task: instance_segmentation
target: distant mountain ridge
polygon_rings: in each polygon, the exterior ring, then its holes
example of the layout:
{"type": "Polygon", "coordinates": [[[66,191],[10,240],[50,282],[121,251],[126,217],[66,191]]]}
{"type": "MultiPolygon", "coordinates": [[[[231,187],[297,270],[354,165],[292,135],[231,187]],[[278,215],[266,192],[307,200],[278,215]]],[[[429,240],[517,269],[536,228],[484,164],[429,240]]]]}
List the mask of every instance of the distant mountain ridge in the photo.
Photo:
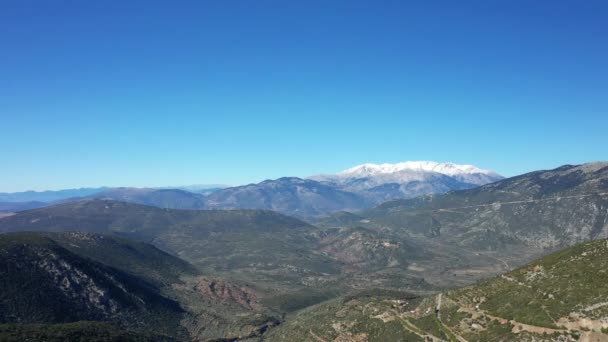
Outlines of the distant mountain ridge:
{"type": "Polygon", "coordinates": [[[172,209],[202,209],[206,207],[205,202],[205,195],[178,189],[163,189],[141,188],[124,188],[111,188],[86,197],[86,199],[103,199],[119,201],[172,209]]]}
{"type": "Polygon", "coordinates": [[[468,248],[502,249],[521,244],[538,248],[558,248],[589,240],[608,237],[608,163],[597,162],[579,165],[567,165],[551,170],[541,170],[510,178],[476,188],[439,195],[428,195],[415,198],[390,201],[359,214],[372,224],[406,230],[409,234],[431,237],[468,248]]]}
{"type": "Polygon", "coordinates": [[[343,210],[357,211],[369,207],[373,203],[358,194],[338,189],[328,184],[311,180],[294,177],[285,177],[274,180],[267,180],[259,183],[224,189],[208,195],[205,199],[206,208],[237,208],[266,209],[273,210],[287,214],[301,217],[320,216],[331,212],[343,210]]]}
{"type": "Polygon", "coordinates": [[[212,193],[204,198],[206,208],[217,208],[268,209],[300,217],[319,217],[329,213],[340,211],[358,211],[387,200],[398,198],[408,198],[433,193],[444,193],[452,190],[467,189],[499,180],[505,178],[492,171],[484,170],[471,165],[462,165],[450,163],[425,162],[406,162],[394,164],[365,164],[354,167],[334,175],[320,175],[303,179],[295,177],[284,177],[273,180],[266,180],[259,183],[227,188],[212,193]]]}
{"type": "Polygon", "coordinates": [[[443,193],[448,191],[466,189],[494,182],[505,178],[495,172],[481,169],[472,165],[463,165],[452,163],[441,163],[429,161],[409,161],[393,164],[364,164],[353,167],[333,175],[320,175],[309,178],[331,184],[340,189],[358,193],[377,203],[390,199],[401,198],[409,198],[432,193],[443,193]]]}
{"type": "Polygon", "coordinates": [[[84,197],[89,196],[110,188],[106,187],[97,187],[95,188],[89,188],[67,189],[58,190],[36,191],[30,191],[7,193],[8,192],[0,193],[0,202],[50,202],[77,197],[84,197]]]}
{"type": "Polygon", "coordinates": [[[431,172],[435,172],[451,176],[454,176],[470,174],[483,174],[493,176],[500,176],[496,173],[488,170],[484,170],[472,165],[464,165],[452,163],[450,162],[442,163],[430,161],[407,161],[393,164],[388,163],[380,164],[367,163],[353,167],[338,173],[341,176],[345,175],[349,176],[356,175],[360,177],[363,176],[368,176],[376,174],[380,174],[395,173],[406,170],[415,170],[431,172]]]}
{"type": "Polygon", "coordinates": [[[0,213],[11,213],[25,210],[38,208],[43,207],[49,204],[45,202],[33,201],[29,201],[27,202],[0,202],[0,213]]]}
{"type": "Polygon", "coordinates": [[[52,192],[3,194],[12,200],[0,204],[0,214],[45,206],[45,203],[58,203],[83,199],[108,199],[172,209],[265,209],[303,218],[321,217],[336,211],[359,211],[388,200],[413,197],[435,193],[444,193],[452,190],[467,189],[492,182],[504,178],[494,172],[467,165],[424,161],[392,164],[365,164],[354,167],[334,175],[321,175],[304,179],[296,177],[284,177],[252,184],[225,188],[211,185],[209,189],[201,185],[190,187],[166,188],[135,188],[131,187],[76,189],[52,192]],[[17,199],[42,198],[37,202],[11,203],[17,199]]]}
{"type": "MultiPolygon", "coordinates": [[[[270,210],[178,210],[100,199],[80,200],[38,209],[27,210],[0,219],[0,233],[13,231],[84,231],[111,234],[151,243],[197,267],[205,277],[191,277],[172,289],[179,292],[180,303],[192,303],[192,298],[200,298],[201,302],[187,306],[188,312],[196,316],[200,309],[207,317],[217,317],[214,308],[222,308],[222,324],[238,327],[241,317],[235,314],[263,306],[274,312],[291,313],[323,301],[359,291],[375,289],[406,291],[423,295],[429,292],[468,285],[493,275],[505,273],[537,257],[580,242],[608,238],[608,162],[563,166],[552,170],[539,170],[470,189],[392,200],[356,213],[341,211],[315,221],[315,226],[270,210]],[[207,302],[219,305],[209,309],[207,302]]],[[[331,302],[340,313],[337,321],[349,324],[355,321],[370,325],[356,327],[348,333],[396,331],[377,340],[395,340],[404,328],[397,315],[421,309],[411,317],[411,323],[443,340],[449,340],[449,332],[434,329],[434,298],[410,300],[409,294],[379,300],[363,299],[362,301],[331,302]],[[358,320],[369,300],[379,310],[365,310],[366,321],[358,320]],[[375,328],[395,316],[387,328],[375,328]]],[[[226,190],[228,204],[232,196],[242,204],[252,195],[270,205],[279,198],[293,199],[296,204],[314,196],[329,197],[336,189],[322,182],[291,177],[226,190]]],[[[513,286],[495,296],[487,313],[546,329],[555,329],[550,322],[531,321],[544,313],[534,309],[534,317],[511,317],[506,315],[512,309],[526,305],[499,308],[504,302],[499,301],[515,294],[525,294],[528,301],[537,299],[525,289],[518,291],[519,284],[508,279],[493,284],[513,286]]],[[[188,332],[204,332],[205,336],[240,336],[242,333],[225,335],[207,329],[214,324],[201,321],[188,328],[188,332]]],[[[332,333],[323,337],[348,339],[344,326],[327,325],[328,330],[313,328],[313,333],[332,333]]],[[[54,240],[64,248],[76,254],[89,251],[88,243],[77,240],[77,247],[71,247],[72,239],[54,240]]],[[[474,322],[493,334],[514,328],[502,323],[500,326],[484,320],[474,322]]],[[[444,296],[446,306],[440,313],[446,324],[453,322],[450,315],[461,315],[446,309],[459,309],[444,296]]],[[[541,293],[544,303],[570,307],[548,296],[550,285],[541,293]]],[[[332,322],[334,317],[316,316],[320,311],[304,309],[315,314],[309,322],[332,322]]],[[[114,250],[125,250],[116,244],[94,244],[111,254],[114,250]]],[[[148,266],[139,266],[148,281],[158,281],[148,266]]],[[[125,265],[119,257],[100,259],[116,267],[125,265]]],[[[270,317],[257,326],[264,329],[277,323],[270,317]]],[[[535,279],[528,279],[526,271],[519,282],[535,286],[535,279]]],[[[161,253],[146,253],[150,262],[164,257],[161,253]]],[[[546,308],[560,314],[554,320],[559,320],[565,312],[555,306],[546,308]]],[[[588,298],[590,306],[606,301],[605,298],[588,298]]],[[[478,328],[464,329],[462,333],[473,337],[478,328]]],[[[588,258],[598,245],[579,255],[588,258]]],[[[565,297],[577,291],[561,291],[565,297]]],[[[291,335],[290,332],[280,328],[276,331],[291,335]]],[[[308,337],[309,328],[299,335],[308,337]]],[[[518,275],[506,273],[513,280],[518,275]]],[[[535,278],[540,272],[532,269],[535,278]]]]}
{"type": "Polygon", "coordinates": [[[229,187],[225,185],[215,184],[204,185],[206,184],[196,184],[198,185],[162,187],[147,187],[143,188],[129,187],[111,187],[105,186],[99,187],[81,188],[54,190],[36,191],[8,192],[0,192],[0,202],[44,202],[48,203],[76,198],[90,197],[96,194],[106,191],[110,191],[116,189],[127,189],[152,190],[180,190],[200,194],[206,194],[229,187]]]}

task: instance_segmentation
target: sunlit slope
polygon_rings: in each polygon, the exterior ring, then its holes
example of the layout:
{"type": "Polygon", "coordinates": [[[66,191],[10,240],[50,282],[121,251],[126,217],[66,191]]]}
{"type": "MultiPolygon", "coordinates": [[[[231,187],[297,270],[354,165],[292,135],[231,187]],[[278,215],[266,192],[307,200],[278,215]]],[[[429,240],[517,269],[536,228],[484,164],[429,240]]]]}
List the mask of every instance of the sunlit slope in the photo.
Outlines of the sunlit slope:
{"type": "Polygon", "coordinates": [[[574,246],[542,258],[501,276],[464,288],[429,297],[417,298],[405,294],[375,293],[338,299],[309,308],[289,317],[284,325],[270,333],[266,339],[270,341],[346,340],[365,341],[409,340],[490,341],[576,341],[580,338],[589,341],[604,341],[608,339],[608,240],[598,240],[574,246]]]}

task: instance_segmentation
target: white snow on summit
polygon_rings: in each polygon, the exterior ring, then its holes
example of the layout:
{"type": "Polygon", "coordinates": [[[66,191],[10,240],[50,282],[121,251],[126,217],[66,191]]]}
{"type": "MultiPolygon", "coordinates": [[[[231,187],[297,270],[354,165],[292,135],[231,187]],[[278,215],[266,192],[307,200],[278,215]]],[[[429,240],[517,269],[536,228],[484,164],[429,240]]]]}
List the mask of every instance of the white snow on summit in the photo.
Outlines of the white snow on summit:
{"type": "Polygon", "coordinates": [[[481,169],[472,165],[463,165],[451,163],[439,163],[431,161],[408,161],[394,164],[364,164],[356,166],[333,175],[319,175],[310,178],[319,181],[332,182],[342,187],[346,190],[357,191],[363,190],[386,184],[398,184],[402,186],[402,191],[411,192],[411,187],[424,188],[428,190],[421,190],[414,193],[420,193],[425,191],[440,192],[487,184],[504,178],[495,172],[481,169]]]}
{"type": "Polygon", "coordinates": [[[379,175],[396,173],[407,170],[412,171],[434,172],[450,176],[469,174],[481,174],[495,176],[499,176],[491,171],[478,168],[472,165],[463,165],[451,163],[441,163],[430,161],[407,161],[393,164],[386,163],[382,164],[375,164],[367,163],[353,167],[338,173],[336,176],[343,177],[367,177],[379,175]]]}
{"type": "Polygon", "coordinates": [[[395,198],[408,198],[431,193],[441,193],[453,190],[466,189],[494,182],[504,178],[493,171],[481,169],[472,165],[463,165],[452,163],[441,163],[430,161],[407,161],[393,164],[362,164],[332,175],[320,175],[311,177],[311,179],[329,183],[343,190],[365,194],[377,202],[395,198]]]}

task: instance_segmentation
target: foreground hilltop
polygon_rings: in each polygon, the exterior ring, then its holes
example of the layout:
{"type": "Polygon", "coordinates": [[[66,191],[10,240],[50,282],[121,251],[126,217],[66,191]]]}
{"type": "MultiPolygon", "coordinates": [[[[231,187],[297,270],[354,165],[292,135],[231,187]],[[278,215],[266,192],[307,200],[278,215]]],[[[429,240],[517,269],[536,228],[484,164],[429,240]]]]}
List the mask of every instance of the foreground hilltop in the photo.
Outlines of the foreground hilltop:
{"type": "Polygon", "coordinates": [[[0,341],[40,340],[51,341],[82,340],[103,341],[145,340],[152,341],[233,339],[257,336],[278,322],[279,317],[261,307],[254,292],[249,287],[201,274],[195,267],[146,243],[127,240],[113,236],[79,232],[29,232],[0,234],[0,341]]]}
{"type": "Polygon", "coordinates": [[[82,321],[103,321],[115,323],[119,330],[123,329],[147,332],[168,338],[178,338],[186,335],[186,330],[180,327],[179,322],[185,312],[176,301],[168,298],[161,293],[162,284],[177,281],[179,274],[193,274],[194,270],[182,261],[162,252],[151,246],[108,237],[78,233],[51,234],[29,233],[0,234],[0,323],[18,324],[58,324],[82,321]],[[93,259],[96,254],[105,261],[101,262],[93,259]],[[62,244],[69,245],[69,249],[62,244]]]}
{"type": "Polygon", "coordinates": [[[419,341],[608,341],[608,273],[608,240],[598,240],[575,246],[532,262],[511,272],[466,288],[447,292],[431,297],[416,297],[406,293],[372,292],[338,299],[312,307],[288,317],[287,323],[272,331],[266,337],[266,341],[394,341],[398,340],[419,341]]]}

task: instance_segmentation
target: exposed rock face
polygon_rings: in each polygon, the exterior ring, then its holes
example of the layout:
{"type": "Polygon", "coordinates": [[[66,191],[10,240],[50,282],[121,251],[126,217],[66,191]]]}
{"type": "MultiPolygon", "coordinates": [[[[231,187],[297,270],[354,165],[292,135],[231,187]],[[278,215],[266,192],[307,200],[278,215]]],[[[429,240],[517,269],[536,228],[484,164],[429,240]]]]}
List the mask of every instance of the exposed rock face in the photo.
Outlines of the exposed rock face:
{"type": "Polygon", "coordinates": [[[183,290],[191,291],[203,296],[208,299],[226,304],[238,305],[245,309],[254,311],[260,309],[261,307],[258,302],[258,298],[254,290],[246,286],[240,286],[218,278],[198,277],[188,281],[184,284],[175,284],[174,287],[183,290]]]}
{"type": "MultiPolygon", "coordinates": [[[[42,248],[34,248],[37,260],[33,261],[38,268],[49,275],[53,285],[61,290],[62,293],[71,300],[78,302],[84,306],[87,310],[94,311],[102,318],[107,318],[117,313],[120,307],[118,303],[110,297],[107,287],[104,287],[99,284],[82,270],[71,264],[56,253],[50,250],[42,248]]],[[[119,282],[114,282],[115,286],[126,294],[126,290],[119,282]]],[[[103,276],[112,281],[115,281],[111,275],[104,273],[103,276]]],[[[137,299],[143,302],[139,297],[137,299]]]]}
{"type": "MultiPolygon", "coordinates": [[[[177,303],[161,295],[159,289],[142,279],[69,251],[43,233],[0,234],[0,323],[64,323],[82,321],[111,321],[125,327],[151,328],[158,332],[179,331],[178,322],[184,312],[177,303]]],[[[73,233],[80,238],[99,238],[94,236],[73,233]]]]}
{"type": "MultiPolygon", "coordinates": [[[[50,245],[28,245],[13,246],[8,250],[4,250],[0,252],[3,259],[3,263],[8,269],[2,274],[7,277],[12,273],[11,269],[20,270],[21,276],[27,277],[29,273],[37,282],[22,284],[19,278],[15,279],[16,285],[26,286],[22,289],[26,294],[30,289],[34,291],[36,286],[42,285],[48,290],[43,294],[54,298],[49,298],[49,302],[60,301],[61,305],[52,306],[39,311],[51,319],[61,321],[64,314],[68,321],[72,320],[71,316],[92,320],[107,319],[114,315],[118,314],[123,305],[110,296],[109,291],[121,291],[123,296],[131,296],[125,292],[125,288],[110,275],[99,268],[91,269],[83,269],[89,265],[83,265],[72,259],[73,255],[50,242],[50,245]],[[71,312],[61,313],[71,307],[71,312]],[[35,284],[42,281],[44,284],[35,284]],[[66,307],[61,307],[69,303],[66,307]]],[[[35,322],[42,322],[46,320],[34,318],[29,315],[29,311],[12,310],[12,318],[4,317],[3,321],[14,322],[28,322],[33,318],[35,322]]],[[[12,299],[6,298],[4,304],[9,306],[22,304],[18,298],[12,299]]]]}
{"type": "Polygon", "coordinates": [[[275,312],[270,311],[258,302],[258,295],[254,290],[245,285],[241,285],[213,277],[184,277],[182,283],[176,283],[172,285],[172,291],[190,314],[182,323],[189,332],[193,341],[226,341],[247,340],[252,337],[257,341],[260,336],[269,329],[281,323],[280,315],[275,312]]]}

